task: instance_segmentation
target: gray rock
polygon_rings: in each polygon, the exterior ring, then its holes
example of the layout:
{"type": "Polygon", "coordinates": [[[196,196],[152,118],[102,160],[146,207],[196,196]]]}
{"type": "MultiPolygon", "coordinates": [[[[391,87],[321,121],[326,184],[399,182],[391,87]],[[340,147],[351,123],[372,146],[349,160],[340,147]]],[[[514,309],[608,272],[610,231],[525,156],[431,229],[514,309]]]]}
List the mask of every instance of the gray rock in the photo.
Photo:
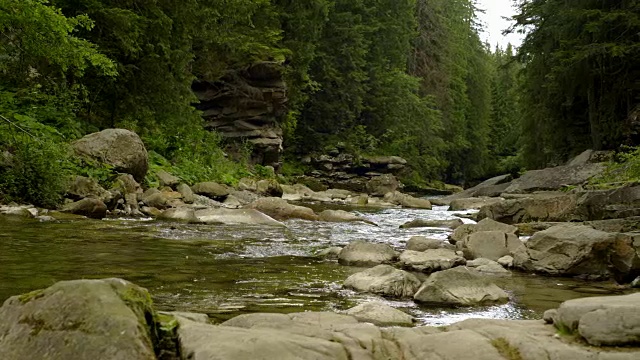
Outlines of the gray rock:
{"type": "Polygon", "coordinates": [[[476,224],[466,224],[462,225],[455,229],[453,233],[449,237],[450,241],[453,243],[463,242],[468,236],[476,232],[491,231],[497,231],[502,232],[506,234],[517,234],[518,228],[514,226],[505,224],[487,218],[482,220],[476,224]]]}
{"type": "Polygon", "coordinates": [[[358,291],[365,292],[387,296],[398,297],[412,297],[421,285],[420,280],[414,275],[405,271],[399,270],[389,265],[379,265],[377,266],[349,276],[345,281],[344,286],[358,291]]]}
{"type": "Polygon", "coordinates": [[[256,182],[256,190],[260,195],[272,197],[281,197],[283,194],[283,190],[280,184],[276,180],[270,179],[264,179],[256,182]]]}
{"type": "Polygon", "coordinates": [[[521,247],[514,254],[514,266],[522,270],[538,272],[552,275],[579,276],[598,278],[623,277],[637,270],[638,265],[640,260],[634,248],[632,238],[612,233],[607,233],[582,225],[572,225],[568,224],[553,227],[535,234],[521,247]]]}
{"type": "Polygon", "coordinates": [[[396,251],[392,249],[389,245],[385,244],[370,243],[362,240],[358,240],[350,243],[341,251],[338,260],[341,265],[358,266],[372,266],[384,263],[389,263],[395,260],[398,255],[396,251]]]}
{"type": "Polygon", "coordinates": [[[346,314],[354,317],[359,321],[372,323],[378,326],[412,326],[414,321],[414,317],[387,305],[381,302],[373,301],[371,302],[364,303],[345,311],[346,314]]]}
{"type": "Polygon", "coordinates": [[[284,224],[254,209],[237,209],[215,208],[209,208],[195,211],[195,215],[199,222],[210,224],[239,225],[257,225],[268,226],[285,227],[284,224]]]}
{"type": "Polygon", "coordinates": [[[425,209],[432,210],[432,205],[429,200],[426,199],[416,198],[410,195],[402,193],[398,191],[395,191],[384,194],[384,201],[396,205],[398,205],[409,208],[425,209]]]}
{"type": "Polygon", "coordinates": [[[503,223],[510,224],[533,222],[551,222],[558,221],[563,222],[568,221],[579,220],[581,217],[575,214],[577,210],[578,202],[577,194],[565,193],[538,193],[528,195],[524,197],[509,199],[492,205],[488,205],[481,208],[478,214],[479,219],[489,218],[503,223]]]}
{"type": "Polygon", "coordinates": [[[182,196],[183,201],[187,204],[192,204],[195,200],[194,194],[190,187],[183,183],[181,183],[176,186],[176,191],[180,193],[182,196]]]}
{"type": "Polygon", "coordinates": [[[479,209],[484,206],[491,205],[504,201],[504,198],[492,197],[478,197],[476,198],[463,198],[452,200],[449,205],[449,211],[457,211],[473,209],[479,209]]]}
{"type": "Polygon", "coordinates": [[[75,176],[69,185],[66,191],[65,197],[75,200],[80,200],[89,197],[99,199],[106,203],[110,200],[111,194],[101,186],[93,179],[81,176],[75,176]]]}
{"type": "MultiPolygon", "coordinates": [[[[435,204],[442,205],[450,205],[451,201],[458,199],[470,198],[478,196],[490,196],[488,195],[481,195],[489,192],[488,189],[492,189],[493,194],[497,191],[493,190],[496,186],[508,183],[512,180],[512,176],[509,174],[494,177],[486,180],[478,185],[473,187],[443,198],[436,199],[431,201],[435,204]]],[[[501,191],[495,195],[499,195],[502,191],[501,191]]],[[[506,188],[504,185],[500,188],[506,188]]]]}
{"type": "Polygon", "coordinates": [[[105,204],[101,200],[93,198],[87,198],[68,204],[64,205],[61,210],[62,212],[85,216],[91,218],[97,219],[101,219],[105,217],[107,213],[107,208],[105,204]]]}
{"type": "Polygon", "coordinates": [[[584,183],[593,177],[602,173],[605,169],[605,165],[601,163],[587,163],[589,164],[561,166],[537,170],[531,170],[526,172],[519,178],[513,181],[509,187],[504,191],[508,193],[531,193],[536,191],[555,190],[559,190],[568,185],[578,185],[584,183]]]}
{"type": "Polygon", "coordinates": [[[443,241],[439,239],[428,238],[423,236],[413,236],[407,241],[406,248],[408,250],[419,251],[423,251],[431,249],[436,249],[453,247],[452,245],[443,241]]]}
{"type": "Polygon", "coordinates": [[[261,198],[253,202],[250,207],[268,215],[277,220],[285,220],[295,218],[314,221],[319,220],[319,216],[311,209],[303,206],[291,205],[285,200],[279,198],[275,198],[261,198]]]}
{"type": "Polygon", "coordinates": [[[381,197],[390,192],[393,192],[397,190],[399,186],[399,182],[393,175],[389,174],[384,174],[373,178],[367,182],[366,187],[368,193],[373,196],[377,196],[381,197]]]}
{"type": "Polygon", "coordinates": [[[468,249],[470,254],[474,258],[485,258],[496,261],[504,256],[510,255],[523,244],[516,235],[510,233],[506,233],[498,231],[481,231],[470,234],[462,243],[468,249]]]}
{"type": "Polygon", "coordinates": [[[85,360],[98,359],[111,360],[132,359],[149,360],[156,359],[147,320],[154,317],[150,297],[146,290],[120,279],[106,279],[104,280],[80,280],[59,282],[48,288],[9,298],[0,309],[0,359],[70,359],[85,360]]]}
{"type": "Polygon", "coordinates": [[[546,324],[552,324],[556,321],[557,315],[558,314],[556,309],[552,309],[545,311],[543,314],[543,320],[544,320],[546,324]]]}
{"type": "Polygon", "coordinates": [[[38,212],[37,208],[36,208],[31,205],[18,205],[16,206],[0,205],[0,214],[10,216],[19,216],[29,218],[33,218],[38,216],[38,212]]]}
{"type": "Polygon", "coordinates": [[[497,260],[498,264],[506,268],[512,268],[514,265],[514,259],[512,256],[508,255],[507,256],[501,257],[501,258],[497,260]]]}
{"type": "Polygon", "coordinates": [[[360,217],[346,211],[342,210],[323,210],[319,215],[321,221],[330,222],[361,222],[377,226],[375,223],[365,218],[360,217]]]}
{"type": "Polygon", "coordinates": [[[160,186],[162,187],[164,186],[173,187],[177,185],[181,182],[181,179],[169,173],[164,170],[160,170],[156,172],[156,176],[157,176],[160,182],[160,186]]]}
{"type": "Polygon", "coordinates": [[[416,219],[399,226],[402,228],[410,228],[427,227],[442,228],[455,229],[464,224],[462,220],[458,219],[444,220],[430,220],[416,219]]]}
{"type": "Polygon", "coordinates": [[[72,143],[75,154],[113,166],[115,170],[121,172],[133,175],[136,180],[140,182],[143,181],[148,169],[148,154],[142,141],[137,134],[125,129],[107,129],[97,133],[90,134],[72,143]]]}
{"type": "Polygon", "coordinates": [[[316,256],[329,259],[338,259],[339,255],[343,248],[339,247],[331,247],[319,251],[315,254],[316,256]]]}
{"type": "Polygon", "coordinates": [[[229,190],[224,186],[214,182],[204,182],[193,185],[191,188],[194,193],[200,195],[205,196],[211,199],[218,201],[224,201],[229,194],[229,190]]]}
{"type": "Polygon", "coordinates": [[[466,260],[455,253],[455,251],[446,249],[435,249],[422,252],[408,250],[403,252],[398,259],[401,266],[407,269],[415,271],[420,271],[426,273],[431,273],[437,271],[449,269],[453,267],[466,264],[466,260]]]}
{"type": "Polygon", "coordinates": [[[594,297],[570,300],[563,303],[557,310],[557,314],[554,318],[554,324],[557,328],[572,331],[577,331],[589,344],[597,346],[624,346],[640,344],[640,293],[630,295],[602,297],[594,297]]]}
{"type": "Polygon", "coordinates": [[[164,211],[158,216],[158,219],[170,221],[174,221],[192,223],[198,223],[199,220],[195,213],[194,209],[189,207],[180,207],[178,208],[171,208],[164,211]]]}
{"type": "Polygon", "coordinates": [[[414,300],[420,302],[442,305],[465,306],[482,305],[500,303],[504,303],[508,301],[508,294],[501,289],[488,279],[465,267],[458,267],[451,269],[442,271],[431,274],[414,296],[414,300]]]}

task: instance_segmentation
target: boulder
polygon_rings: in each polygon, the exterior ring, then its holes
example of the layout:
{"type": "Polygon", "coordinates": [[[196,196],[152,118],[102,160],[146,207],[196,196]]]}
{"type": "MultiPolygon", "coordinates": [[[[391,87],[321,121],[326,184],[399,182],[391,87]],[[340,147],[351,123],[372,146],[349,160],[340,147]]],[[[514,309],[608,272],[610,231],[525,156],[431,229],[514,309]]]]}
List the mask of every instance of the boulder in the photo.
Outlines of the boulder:
{"type": "Polygon", "coordinates": [[[199,219],[196,217],[194,209],[189,207],[180,207],[178,208],[171,208],[164,211],[158,216],[158,219],[162,220],[183,222],[192,223],[198,223],[199,219]]]}
{"type": "Polygon", "coordinates": [[[471,261],[467,261],[466,267],[472,268],[480,273],[494,275],[504,275],[511,273],[502,266],[502,265],[495,261],[489,259],[483,258],[479,258],[471,261]]]}
{"type": "Polygon", "coordinates": [[[65,197],[75,200],[80,200],[86,198],[94,198],[99,199],[106,203],[111,199],[111,194],[101,186],[93,179],[81,176],[75,176],[70,183],[66,191],[65,197]]]}
{"type": "Polygon", "coordinates": [[[552,318],[554,325],[561,330],[577,333],[581,336],[590,344],[596,346],[627,346],[640,345],[640,292],[629,295],[585,298],[570,300],[561,304],[556,313],[552,318]]]}
{"type": "Polygon", "coordinates": [[[115,179],[114,185],[112,189],[116,189],[120,191],[124,194],[137,193],[143,193],[142,187],[135,179],[131,174],[121,174],[115,179]]]}
{"type": "Polygon", "coordinates": [[[72,147],[76,154],[83,157],[113,166],[116,171],[133,175],[135,179],[139,182],[143,181],[148,169],[148,154],[140,137],[136,134],[128,130],[122,129],[107,129],[100,132],[90,134],[72,143],[72,147]]]}
{"type": "Polygon", "coordinates": [[[285,220],[295,218],[314,221],[319,220],[319,216],[311,209],[303,206],[291,205],[287,201],[280,198],[275,198],[260,198],[249,205],[249,207],[257,210],[268,215],[277,220],[285,220]]]}
{"type": "Polygon", "coordinates": [[[322,258],[331,259],[335,259],[337,260],[342,249],[341,247],[328,247],[330,248],[323,249],[318,252],[314,255],[322,258]]]}
{"type": "Polygon", "coordinates": [[[215,208],[209,208],[195,211],[195,216],[199,222],[210,224],[239,225],[257,225],[268,226],[285,227],[284,224],[254,209],[237,209],[215,208]]]}
{"type": "Polygon", "coordinates": [[[342,210],[323,210],[319,215],[321,221],[330,222],[361,222],[377,226],[377,224],[365,218],[363,218],[349,212],[342,210]]]}
{"type": "Polygon", "coordinates": [[[448,206],[453,200],[458,199],[470,198],[478,196],[491,196],[489,195],[482,195],[490,192],[488,189],[492,189],[492,193],[496,193],[496,186],[501,186],[499,191],[496,196],[500,194],[507,186],[503,185],[510,182],[513,177],[509,174],[505,174],[488,179],[481,183],[473,187],[443,198],[431,199],[433,204],[448,206]]]}
{"type": "Polygon", "coordinates": [[[384,263],[389,263],[395,260],[398,255],[396,251],[392,249],[389,245],[385,244],[370,243],[362,240],[357,240],[347,245],[340,253],[339,258],[339,263],[342,265],[355,266],[372,266],[384,263]]]}
{"type": "Polygon", "coordinates": [[[614,151],[598,151],[589,149],[583,152],[567,162],[566,166],[575,166],[588,164],[593,163],[600,163],[607,162],[613,159],[614,151]]]}
{"type": "Polygon", "coordinates": [[[509,299],[508,294],[488,279],[480,275],[476,272],[465,267],[458,267],[438,272],[431,274],[414,296],[414,300],[419,302],[433,304],[451,306],[463,306],[484,305],[500,303],[505,303],[509,299]]]}
{"type": "Polygon", "coordinates": [[[482,207],[478,215],[479,219],[489,218],[507,224],[512,224],[543,221],[541,222],[558,221],[563,222],[577,220],[581,219],[575,213],[577,206],[577,195],[568,193],[538,193],[519,198],[509,199],[495,204],[482,207]]]}
{"type": "Polygon", "coordinates": [[[344,283],[345,287],[358,291],[399,298],[412,297],[421,285],[421,281],[414,275],[405,271],[396,269],[389,265],[380,265],[354,274],[348,277],[344,283]]]}
{"type": "Polygon", "coordinates": [[[452,200],[449,205],[449,211],[457,211],[473,209],[479,209],[485,206],[495,204],[505,200],[503,198],[493,197],[477,197],[475,198],[463,198],[452,200]]]}
{"type": "Polygon", "coordinates": [[[204,196],[217,201],[224,201],[229,194],[227,187],[214,182],[204,182],[195,184],[191,187],[192,191],[196,194],[204,196]]]}
{"type": "Polygon", "coordinates": [[[181,182],[181,179],[171,174],[164,170],[160,170],[156,172],[157,179],[158,177],[160,184],[161,187],[165,186],[172,187],[173,187],[177,185],[181,182]]]}
{"type": "Polygon", "coordinates": [[[106,217],[107,213],[107,207],[104,202],[98,199],[92,198],[87,198],[71,203],[64,205],[61,209],[62,212],[85,216],[90,218],[99,219],[106,217]]]}
{"type": "Polygon", "coordinates": [[[399,257],[399,262],[402,267],[414,271],[418,271],[428,273],[449,269],[453,267],[466,264],[466,260],[462,257],[458,256],[455,251],[446,249],[434,249],[421,252],[409,250],[403,252],[399,257]]]}
{"type": "Polygon", "coordinates": [[[18,205],[14,206],[10,205],[0,205],[0,214],[10,216],[17,216],[29,218],[33,218],[38,216],[38,209],[30,205],[18,205]]]}
{"type": "Polygon", "coordinates": [[[496,261],[504,256],[510,255],[523,244],[516,235],[512,233],[506,233],[499,231],[479,231],[471,234],[462,242],[463,247],[467,248],[472,258],[484,258],[496,261]]]}
{"type": "Polygon", "coordinates": [[[578,276],[603,279],[614,277],[619,279],[636,274],[640,261],[634,247],[634,241],[633,237],[599,231],[587,226],[567,224],[553,227],[535,234],[522,246],[514,254],[514,266],[519,269],[552,275],[565,276],[578,276]]]}
{"type": "Polygon", "coordinates": [[[388,174],[378,176],[374,177],[366,183],[366,187],[368,194],[374,196],[383,197],[387,193],[396,191],[399,187],[399,183],[395,176],[388,174]]]}
{"type": "Polygon", "coordinates": [[[187,204],[192,204],[195,200],[194,194],[190,187],[183,183],[181,183],[176,186],[176,191],[180,193],[182,196],[183,201],[187,204]]]}
{"type": "Polygon", "coordinates": [[[505,191],[507,193],[531,193],[538,191],[559,190],[567,186],[583,184],[593,177],[602,173],[606,168],[605,164],[599,163],[588,163],[580,165],[569,165],[543,169],[539,170],[531,170],[524,173],[520,178],[513,180],[511,184],[505,191]]]}
{"type": "Polygon", "coordinates": [[[518,228],[514,226],[498,222],[488,218],[486,218],[475,224],[465,224],[457,227],[449,237],[450,241],[455,244],[455,243],[462,242],[471,234],[476,232],[487,231],[497,231],[502,232],[506,234],[517,234],[518,228]]]}
{"type": "Polygon", "coordinates": [[[501,258],[497,260],[497,263],[506,268],[512,268],[514,265],[514,259],[512,256],[506,255],[508,256],[501,257],[501,258]]]}
{"type": "Polygon", "coordinates": [[[439,239],[427,238],[423,236],[413,236],[407,241],[406,248],[408,250],[419,251],[419,252],[432,249],[437,249],[446,248],[451,245],[439,239]]]}
{"type": "Polygon", "coordinates": [[[359,321],[372,323],[378,326],[412,326],[414,321],[413,317],[401,311],[389,306],[382,302],[376,301],[372,301],[370,302],[364,303],[345,311],[346,314],[354,317],[359,321]]]}
{"type": "Polygon", "coordinates": [[[398,191],[395,191],[384,194],[384,201],[395,205],[399,205],[404,207],[411,208],[424,209],[431,210],[432,206],[429,200],[426,199],[416,198],[410,195],[402,193],[398,191]]]}
{"type": "Polygon", "coordinates": [[[104,280],[80,280],[59,282],[48,288],[9,298],[0,309],[0,359],[66,359],[89,360],[95,359],[114,360],[128,359],[135,360],[156,360],[150,330],[155,326],[153,322],[154,314],[149,293],[145,290],[124,280],[114,279],[104,280]]]}
{"type": "Polygon", "coordinates": [[[640,186],[627,185],[618,188],[603,190],[595,190],[579,192],[577,194],[578,198],[576,208],[574,211],[574,217],[579,220],[589,221],[594,220],[616,219],[640,216],[640,186]]]}
{"type": "Polygon", "coordinates": [[[416,219],[399,226],[402,228],[414,228],[425,227],[442,228],[455,229],[464,224],[462,220],[458,219],[444,220],[432,220],[416,219]]]}
{"type": "Polygon", "coordinates": [[[256,182],[256,189],[257,193],[264,196],[273,197],[281,197],[283,194],[283,190],[280,184],[276,180],[272,179],[264,179],[256,182]]]}

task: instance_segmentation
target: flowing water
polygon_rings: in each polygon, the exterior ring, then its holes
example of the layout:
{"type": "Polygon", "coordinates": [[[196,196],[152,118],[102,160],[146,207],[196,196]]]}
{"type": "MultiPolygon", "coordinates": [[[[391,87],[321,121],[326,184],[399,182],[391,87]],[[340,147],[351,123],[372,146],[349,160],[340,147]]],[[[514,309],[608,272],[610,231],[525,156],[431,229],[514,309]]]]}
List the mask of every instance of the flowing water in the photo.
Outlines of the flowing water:
{"type": "Polygon", "coordinates": [[[340,311],[372,299],[378,299],[412,314],[423,324],[442,325],[473,317],[521,319],[539,318],[544,310],[558,306],[562,301],[580,297],[614,293],[616,288],[610,283],[592,283],[576,280],[551,278],[515,273],[509,277],[496,278],[496,283],[510,293],[511,301],[506,305],[468,308],[441,308],[416,304],[412,301],[392,301],[343,289],[341,284],[349,275],[363,269],[338,265],[336,260],[323,260],[312,256],[319,250],[332,246],[341,246],[358,239],[389,244],[400,251],[411,236],[420,235],[445,239],[449,231],[433,228],[399,229],[399,225],[416,218],[435,219],[450,219],[455,217],[442,206],[429,210],[388,209],[382,210],[348,209],[377,223],[379,227],[354,223],[329,223],[292,220],[286,222],[287,229],[246,226],[196,225],[134,220],[94,220],[47,222],[11,217],[0,217],[0,303],[10,296],[49,286],[58,281],[85,278],[121,277],[149,289],[158,309],[200,312],[221,321],[242,313],[262,312],[340,311]]]}

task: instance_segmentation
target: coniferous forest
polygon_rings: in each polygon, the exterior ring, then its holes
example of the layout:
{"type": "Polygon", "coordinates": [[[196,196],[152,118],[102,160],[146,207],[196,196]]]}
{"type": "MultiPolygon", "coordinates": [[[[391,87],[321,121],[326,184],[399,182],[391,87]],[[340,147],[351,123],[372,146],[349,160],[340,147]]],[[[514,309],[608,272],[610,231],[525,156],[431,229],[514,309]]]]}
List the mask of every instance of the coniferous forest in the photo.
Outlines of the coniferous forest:
{"type": "Polygon", "coordinates": [[[140,135],[151,155],[152,167],[172,167],[172,172],[193,182],[212,179],[231,184],[246,175],[264,170],[225,156],[223,138],[205,128],[192,87],[195,81],[216,82],[259,61],[280,64],[287,94],[286,109],[277,120],[284,133],[284,163],[281,170],[285,175],[299,173],[301,157],[340,143],[356,154],[401,156],[409,161],[412,170],[402,182],[420,184],[449,183],[467,185],[490,176],[559,164],[586,149],[619,149],[621,145],[635,146],[639,143],[640,115],[640,1],[601,1],[519,0],[513,31],[526,34],[522,47],[495,47],[480,40],[479,10],[473,0],[49,0],[0,0],[0,151],[12,156],[13,167],[0,167],[0,193],[10,199],[21,199],[44,205],[55,204],[65,172],[86,173],[99,179],[107,170],[67,158],[66,144],[89,133],[113,127],[131,129],[140,135]]]}

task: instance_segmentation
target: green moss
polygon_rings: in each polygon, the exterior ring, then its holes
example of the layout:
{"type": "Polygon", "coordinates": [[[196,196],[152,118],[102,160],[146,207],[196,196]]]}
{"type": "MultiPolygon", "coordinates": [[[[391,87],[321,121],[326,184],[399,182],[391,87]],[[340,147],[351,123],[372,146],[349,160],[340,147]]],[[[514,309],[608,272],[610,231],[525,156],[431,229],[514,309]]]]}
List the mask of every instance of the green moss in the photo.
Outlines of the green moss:
{"type": "Polygon", "coordinates": [[[23,304],[27,303],[32,300],[37,299],[43,296],[44,295],[44,291],[43,289],[39,289],[25,294],[23,294],[18,297],[19,301],[23,304]]]}
{"type": "Polygon", "coordinates": [[[514,347],[504,338],[496,338],[491,341],[492,346],[494,346],[500,354],[500,355],[509,360],[523,360],[523,359],[518,349],[514,347]]]}

